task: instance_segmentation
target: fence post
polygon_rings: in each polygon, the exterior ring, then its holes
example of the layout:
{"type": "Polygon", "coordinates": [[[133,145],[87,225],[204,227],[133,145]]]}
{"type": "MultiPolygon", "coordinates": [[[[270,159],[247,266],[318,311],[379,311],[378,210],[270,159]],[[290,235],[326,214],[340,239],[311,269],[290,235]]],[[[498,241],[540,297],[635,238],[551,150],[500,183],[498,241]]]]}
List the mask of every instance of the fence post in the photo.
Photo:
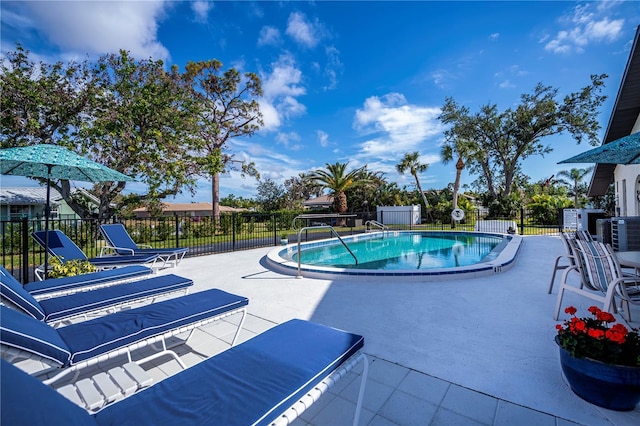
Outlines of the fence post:
{"type": "Polygon", "coordinates": [[[231,218],[232,240],[232,251],[236,251],[236,213],[232,211],[231,218]]]}
{"type": "Polygon", "coordinates": [[[523,235],[525,234],[524,223],[524,209],[522,206],[520,209],[520,223],[521,235],[523,235]]]}
{"type": "Polygon", "coordinates": [[[179,225],[178,216],[177,212],[174,212],[175,230],[175,247],[178,248],[179,246],[179,225]]]}
{"type": "Polygon", "coordinates": [[[278,245],[278,238],[277,219],[277,213],[273,213],[272,215],[273,225],[273,231],[274,241],[274,245],[278,245]]]}
{"type": "Polygon", "coordinates": [[[29,236],[28,229],[28,219],[26,216],[21,219],[22,224],[21,228],[22,232],[22,283],[25,284],[28,282],[29,276],[29,267],[28,244],[28,240],[29,236]]]}

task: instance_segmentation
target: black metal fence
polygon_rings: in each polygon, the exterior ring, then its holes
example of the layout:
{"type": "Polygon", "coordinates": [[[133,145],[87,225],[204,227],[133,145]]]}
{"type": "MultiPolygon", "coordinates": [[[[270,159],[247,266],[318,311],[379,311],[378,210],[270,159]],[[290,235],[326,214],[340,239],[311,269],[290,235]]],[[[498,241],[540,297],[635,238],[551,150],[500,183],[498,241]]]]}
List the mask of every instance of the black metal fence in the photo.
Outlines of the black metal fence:
{"type": "MultiPolygon", "coordinates": [[[[136,243],[149,244],[157,248],[190,247],[188,256],[194,256],[280,245],[282,239],[286,238],[291,242],[297,241],[298,229],[303,226],[324,223],[334,226],[341,235],[365,232],[368,220],[379,220],[392,230],[442,230],[475,231],[477,222],[486,218],[486,213],[479,211],[467,212],[464,219],[452,225],[451,212],[440,212],[431,210],[428,216],[417,221],[408,213],[378,218],[375,214],[359,213],[345,219],[319,215],[314,220],[293,221],[300,212],[272,213],[238,213],[224,214],[214,218],[207,216],[171,216],[155,218],[122,219],[116,221],[123,224],[136,243]]],[[[30,237],[33,231],[44,229],[44,219],[23,219],[0,221],[1,264],[10,271],[23,283],[33,281],[35,268],[44,262],[44,250],[30,237]]],[[[71,238],[89,258],[98,256],[105,243],[99,231],[99,222],[95,220],[71,219],[55,219],[50,221],[50,229],[59,229],[71,238]]],[[[523,209],[516,218],[503,218],[515,223],[520,234],[526,235],[558,233],[559,224],[537,224],[523,209]]],[[[329,237],[325,229],[316,231],[305,231],[301,238],[305,240],[329,237]]]]}

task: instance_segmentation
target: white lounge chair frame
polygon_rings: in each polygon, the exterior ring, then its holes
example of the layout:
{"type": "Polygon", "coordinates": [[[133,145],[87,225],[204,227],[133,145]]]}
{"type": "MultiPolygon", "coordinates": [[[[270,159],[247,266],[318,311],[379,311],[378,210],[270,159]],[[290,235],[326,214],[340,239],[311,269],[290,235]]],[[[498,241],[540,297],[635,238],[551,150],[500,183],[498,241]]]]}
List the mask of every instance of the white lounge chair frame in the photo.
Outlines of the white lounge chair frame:
{"type": "Polygon", "coordinates": [[[180,345],[188,343],[196,329],[235,314],[242,314],[241,318],[231,343],[231,347],[236,344],[239,333],[243,326],[247,311],[246,306],[178,328],[170,330],[160,335],[152,336],[144,340],[74,364],[61,370],[59,364],[45,358],[35,355],[30,352],[2,344],[0,350],[2,358],[14,364],[22,360],[31,360],[42,363],[43,369],[28,374],[39,377],[48,377],[42,382],[48,385],[55,383],[70,374],[74,374],[72,381],[75,382],[82,371],[86,368],[126,355],[129,362],[134,362],[140,365],[164,356],[170,356],[176,360],[182,369],[188,368],[172,349],[180,345]],[[153,348],[156,352],[140,359],[134,360],[131,352],[135,351],[147,347],[153,348]],[[168,344],[166,340],[184,333],[189,333],[184,340],[180,340],[172,344],[168,344]],[[155,344],[160,343],[160,348],[155,344]]]}
{"type": "Polygon", "coordinates": [[[568,239],[575,239],[575,233],[565,232],[560,231],[560,238],[563,243],[565,249],[565,253],[556,257],[554,264],[554,267],[548,290],[548,294],[552,293],[554,282],[558,271],[566,269],[570,267],[575,266],[575,258],[571,247],[569,244],[568,239]],[[560,262],[565,259],[569,264],[560,264],[560,262]]]}
{"type": "Polygon", "coordinates": [[[363,353],[359,352],[354,355],[338,369],[328,375],[302,398],[282,414],[278,419],[271,423],[272,426],[282,426],[291,424],[295,420],[314,403],[318,401],[328,390],[332,386],[353,369],[358,363],[363,362],[363,369],[358,397],[353,422],[354,426],[358,425],[361,413],[368,374],[369,362],[366,356],[363,353]]]}

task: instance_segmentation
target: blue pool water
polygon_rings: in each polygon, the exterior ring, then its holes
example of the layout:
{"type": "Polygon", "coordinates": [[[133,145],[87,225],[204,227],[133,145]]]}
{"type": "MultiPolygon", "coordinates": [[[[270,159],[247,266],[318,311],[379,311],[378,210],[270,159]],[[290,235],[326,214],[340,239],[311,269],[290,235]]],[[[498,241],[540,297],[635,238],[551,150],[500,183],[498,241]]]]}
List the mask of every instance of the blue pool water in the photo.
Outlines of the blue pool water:
{"type": "MultiPolygon", "coordinates": [[[[308,265],[325,266],[354,269],[392,270],[424,270],[467,266],[485,261],[494,254],[494,250],[504,241],[504,237],[482,234],[447,232],[382,233],[373,238],[360,239],[356,241],[346,239],[346,243],[357,259],[357,264],[352,255],[337,240],[333,243],[313,246],[302,250],[301,263],[308,265]]],[[[298,262],[298,255],[295,251],[290,258],[294,261],[298,262]]]]}

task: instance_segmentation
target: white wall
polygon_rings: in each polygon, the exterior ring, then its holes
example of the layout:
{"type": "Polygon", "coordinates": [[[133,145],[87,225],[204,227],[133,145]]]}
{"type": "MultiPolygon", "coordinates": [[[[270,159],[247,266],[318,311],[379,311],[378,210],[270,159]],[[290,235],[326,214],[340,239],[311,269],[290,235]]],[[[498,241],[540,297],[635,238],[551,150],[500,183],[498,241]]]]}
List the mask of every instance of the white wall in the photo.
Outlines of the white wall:
{"type": "MultiPolygon", "coordinates": [[[[618,165],[615,169],[614,174],[616,201],[616,215],[621,216],[640,216],[640,165],[618,165]]],[[[630,134],[640,132],[640,116],[639,114],[630,134]]]]}

